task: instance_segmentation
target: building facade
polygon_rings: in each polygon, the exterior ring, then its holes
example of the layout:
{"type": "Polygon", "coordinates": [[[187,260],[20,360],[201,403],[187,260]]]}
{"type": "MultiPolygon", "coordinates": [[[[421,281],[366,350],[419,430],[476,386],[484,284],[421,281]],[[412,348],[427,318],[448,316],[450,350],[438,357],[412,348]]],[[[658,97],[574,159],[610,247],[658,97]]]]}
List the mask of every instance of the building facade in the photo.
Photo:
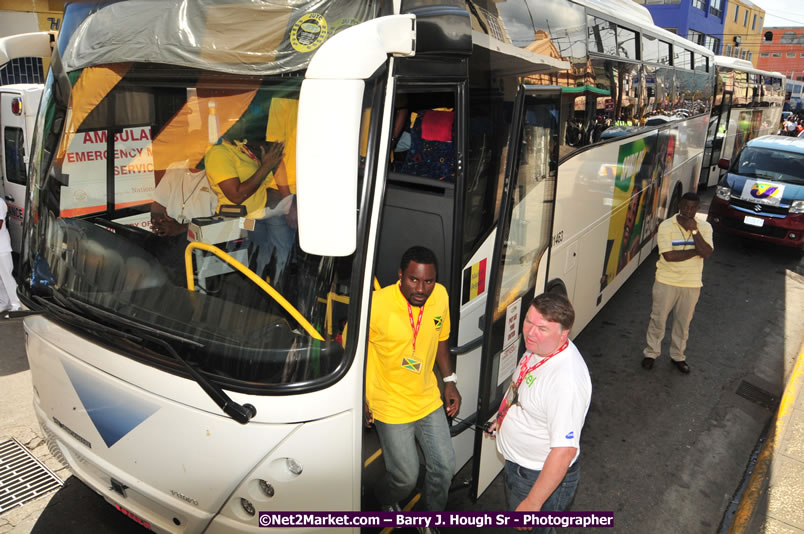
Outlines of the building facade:
{"type": "Polygon", "coordinates": [[[634,0],[646,7],[650,12],[656,25],[671,31],[711,50],[717,54],[722,54],[725,13],[727,7],[731,0],[634,0]]]}
{"type": "Polygon", "coordinates": [[[760,68],[758,63],[763,32],[763,26],[765,18],[765,11],[748,0],[729,0],[726,12],[724,27],[722,55],[746,60],[751,62],[754,67],[760,68]]]}
{"type": "Polygon", "coordinates": [[[801,109],[802,93],[802,86],[804,86],[804,25],[794,27],[769,27],[764,29],[760,49],[758,67],[763,70],[780,72],[788,78],[786,89],[788,100],[792,109],[801,109]]]}

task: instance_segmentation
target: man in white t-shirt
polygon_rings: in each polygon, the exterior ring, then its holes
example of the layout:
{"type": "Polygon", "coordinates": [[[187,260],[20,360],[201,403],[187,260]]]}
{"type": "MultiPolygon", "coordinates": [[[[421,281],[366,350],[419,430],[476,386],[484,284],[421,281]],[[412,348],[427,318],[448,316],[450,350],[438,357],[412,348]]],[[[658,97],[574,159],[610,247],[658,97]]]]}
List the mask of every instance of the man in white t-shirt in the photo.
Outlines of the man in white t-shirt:
{"type": "Polygon", "coordinates": [[[166,236],[180,235],[186,233],[188,223],[193,218],[210,216],[214,214],[217,206],[218,200],[207,179],[205,171],[189,168],[181,165],[177,167],[170,167],[161,178],[153,193],[153,202],[151,208],[152,231],[157,235],[166,236]]]}
{"type": "Polygon", "coordinates": [[[12,250],[9,232],[6,225],[7,206],[4,200],[0,199],[0,312],[20,310],[21,304],[16,294],[17,286],[12,273],[13,269],[12,250]]]}
{"type": "MultiPolygon", "coordinates": [[[[575,316],[571,303],[563,295],[543,294],[533,299],[523,323],[523,334],[526,350],[514,371],[508,393],[489,432],[497,431],[497,448],[505,459],[504,473],[506,498],[509,508],[517,512],[565,511],[573,500],[580,476],[579,462],[580,436],[591,399],[591,380],[586,364],[576,347],[568,338],[575,316]]],[[[556,531],[551,527],[532,529],[536,533],[548,533],[556,531]]]]}

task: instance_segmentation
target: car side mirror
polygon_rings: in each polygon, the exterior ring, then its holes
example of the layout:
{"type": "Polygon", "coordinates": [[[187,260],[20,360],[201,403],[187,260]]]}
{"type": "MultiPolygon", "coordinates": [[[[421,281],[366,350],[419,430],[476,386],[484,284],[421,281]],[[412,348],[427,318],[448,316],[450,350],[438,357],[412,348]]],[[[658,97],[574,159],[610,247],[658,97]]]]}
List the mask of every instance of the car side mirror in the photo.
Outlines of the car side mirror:
{"type": "Polygon", "coordinates": [[[730,166],[730,160],[728,159],[720,159],[718,162],[718,166],[719,168],[724,170],[728,170],[730,166]]]}

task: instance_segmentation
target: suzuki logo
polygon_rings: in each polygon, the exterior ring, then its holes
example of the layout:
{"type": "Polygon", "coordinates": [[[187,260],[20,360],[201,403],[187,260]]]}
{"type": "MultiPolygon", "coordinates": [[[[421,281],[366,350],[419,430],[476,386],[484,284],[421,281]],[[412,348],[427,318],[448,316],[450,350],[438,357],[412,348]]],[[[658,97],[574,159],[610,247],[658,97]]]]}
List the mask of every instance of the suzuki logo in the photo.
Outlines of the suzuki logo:
{"type": "Polygon", "coordinates": [[[762,210],[762,206],[758,204],[755,204],[753,209],[754,209],[755,212],[761,212],[762,210]]]}

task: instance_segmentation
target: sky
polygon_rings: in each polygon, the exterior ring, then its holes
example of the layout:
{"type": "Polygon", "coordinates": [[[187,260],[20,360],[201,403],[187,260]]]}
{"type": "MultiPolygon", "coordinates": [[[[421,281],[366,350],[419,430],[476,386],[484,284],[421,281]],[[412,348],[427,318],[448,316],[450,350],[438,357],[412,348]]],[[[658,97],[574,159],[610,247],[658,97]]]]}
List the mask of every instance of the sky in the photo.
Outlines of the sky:
{"type": "Polygon", "coordinates": [[[791,26],[800,26],[804,27],[804,1],[800,0],[750,0],[756,5],[766,11],[766,15],[763,26],[768,27],[791,26]]]}

